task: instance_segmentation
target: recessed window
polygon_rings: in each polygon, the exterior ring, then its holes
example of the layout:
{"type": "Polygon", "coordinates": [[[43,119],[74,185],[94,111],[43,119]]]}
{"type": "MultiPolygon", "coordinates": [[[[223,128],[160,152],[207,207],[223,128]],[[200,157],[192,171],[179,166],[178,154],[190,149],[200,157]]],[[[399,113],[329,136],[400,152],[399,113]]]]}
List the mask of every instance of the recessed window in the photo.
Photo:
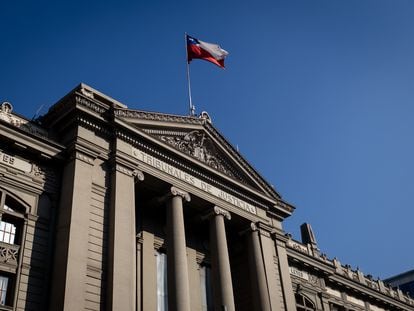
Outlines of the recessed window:
{"type": "Polygon", "coordinates": [[[213,311],[213,302],[212,298],[211,281],[211,269],[209,266],[201,265],[199,271],[200,277],[201,299],[202,307],[202,311],[213,311]]]}
{"type": "Polygon", "coordinates": [[[0,221],[0,241],[6,243],[10,244],[14,244],[15,240],[16,232],[16,227],[15,225],[5,221],[0,221]]]}
{"type": "Polygon", "coordinates": [[[168,299],[167,278],[167,258],[166,254],[159,251],[158,250],[156,255],[157,271],[157,311],[168,311],[168,299]]]}
{"type": "Polygon", "coordinates": [[[0,305],[6,305],[7,297],[9,282],[9,278],[5,276],[0,276],[0,305]]]}
{"type": "Polygon", "coordinates": [[[316,310],[314,304],[310,299],[303,295],[299,294],[295,294],[296,304],[297,311],[312,311],[316,310]]]}

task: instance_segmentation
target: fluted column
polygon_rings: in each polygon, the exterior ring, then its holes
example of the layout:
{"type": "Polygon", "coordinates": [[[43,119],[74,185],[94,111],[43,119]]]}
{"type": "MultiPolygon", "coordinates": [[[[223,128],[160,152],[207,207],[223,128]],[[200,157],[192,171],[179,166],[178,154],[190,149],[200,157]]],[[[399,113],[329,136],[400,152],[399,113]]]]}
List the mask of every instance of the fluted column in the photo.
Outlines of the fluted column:
{"type": "Polygon", "coordinates": [[[172,196],[169,200],[167,208],[167,247],[168,293],[168,309],[171,311],[190,311],[189,281],[188,274],[188,269],[186,249],[186,243],[184,222],[183,209],[183,200],[190,201],[190,194],[172,186],[171,191],[172,196]]]}
{"type": "Polygon", "coordinates": [[[214,210],[210,217],[210,235],[211,255],[213,282],[214,304],[214,310],[219,310],[234,311],[235,309],[233,290],[229,257],[227,243],[224,219],[230,220],[231,218],[230,213],[216,206],[215,205],[214,210]]]}
{"type": "Polygon", "coordinates": [[[262,253],[259,236],[259,232],[255,224],[252,223],[250,229],[247,233],[248,253],[249,253],[248,260],[249,258],[250,273],[252,285],[254,306],[254,310],[261,311],[270,311],[270,300],[266,278],[265,270],[262,253]]]}

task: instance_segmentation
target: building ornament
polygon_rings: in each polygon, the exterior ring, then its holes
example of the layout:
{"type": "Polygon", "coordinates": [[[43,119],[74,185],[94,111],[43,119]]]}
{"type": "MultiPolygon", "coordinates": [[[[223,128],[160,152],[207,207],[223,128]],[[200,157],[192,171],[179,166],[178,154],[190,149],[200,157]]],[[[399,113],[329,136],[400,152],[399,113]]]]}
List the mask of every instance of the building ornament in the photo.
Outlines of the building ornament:
{"type": "Polygon", "coordinates": [[[170,190],[171,190],[171,194],[174,196],[178,196],[182,197],[185,201],[190,202],[191,198],[189,193],[182,190],[178,188],[173,186],[170,190]]]}
{"type": "Polygon", "coordinates": [[[217,206],[214,206],[214,214],[217,215],[221,215],[227,219],[227,220],[231,220],[231,214],[226,210],[217,206]]]}
{"type": "Polygon", "coordinates": [[[8,102],[3,102],[0,106],[0,120],[4,121],[24,131],[29,133],[40,137],[47,138],[48,134],[46,130],[43,129],[31,122],[27,120],[12,114],[13,109],[12,105],[8,102]]]}
{"type": "MultiPolygon", "coordinates": [[[[206,164],[214,169],[223,173],[226,175],[234,178],[235,174],[228,167],[219,157],[216,149],[213,143],[209,137],[202,131],[195,130],[190,132],[183,136],[171,136],[163,135],[159,138],[164,142],[172,146],[182,152],[189,155],[206,164]]],[[[239,178],[241,181],[244,181],[239,178]]]]}
{"type": "Polygon", "coordinates": [[[114,111],[115,117],[120,117],[136,119],[150,120],[154,121],[177,122],[182,123],[202,125],[205,121],[204,119],[200,119],[196,117],[184,116],[173,115],[158,113],[147,112],[138,110],[122,109],[118,109],[114,111]]]}
{"type": "Polygon", "coordinates": [[[88,164],[93,165],[94,161],[94,159],[93,158],[86,155],[85,154],[78,151],[76,151],[75,154],[75,158],[88,164]]]}
{"type": "Polygon", "coordinates": [[[141,171],[136,169],[132,171],[132,176],[136,177],[138,179],[136,180],[143,181],[145,177],[144,178],[144,173],[141,171]]]}
{"type": "Polygon", "coordinates": [[[80,105],[87,108],[92,111],[96,112],[99,114],[105,113],[106,109],[96,103],[95,103],[89,99],[82,96],[75,96],[75,102],[80,105]]]}

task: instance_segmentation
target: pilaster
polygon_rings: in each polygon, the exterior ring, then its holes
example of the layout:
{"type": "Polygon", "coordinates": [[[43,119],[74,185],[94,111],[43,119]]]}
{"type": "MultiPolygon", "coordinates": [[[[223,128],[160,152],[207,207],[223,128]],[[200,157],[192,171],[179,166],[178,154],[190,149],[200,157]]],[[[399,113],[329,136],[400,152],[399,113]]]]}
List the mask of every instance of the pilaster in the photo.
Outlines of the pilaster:
{"type": "Polygon", "coordinates": [[[84,149],[80,150],[75,147],[71,157],[63,170],[62,183],[64,191],[61,194],[57,226],[56,231],[54,266],[52,280],[53,286],[51,290],[50,307],[51,310],[83,310],[85,303],[87,258],[88,250],[88,232],[89,224],[92,184],[92,172],[94,161],[96,154],[92,154],[84,149]]]}
{"type": "Polygon", "coordinates": [[[293,288],[290,275],[287,254],[286,250],[286,246],[287,238],[279,233],[275,233],[274,236],[275,236],[276,250],[279,262],[279,266],[282,289],[283,295],[285,301],[286,311],[296,311],[296,305],[293,288]]]}
{"type": "Polygon", "coordinates": [[[142,181],[144,177],[142,172],[134,170],[133,166],[128,165],[116,157],[113,160],[111,176],[111,191],[109,221],[108,266],[108,281],[107,310],[135,310],[136,306],[136,234],[135,193],[135,177],[142,181]]]}

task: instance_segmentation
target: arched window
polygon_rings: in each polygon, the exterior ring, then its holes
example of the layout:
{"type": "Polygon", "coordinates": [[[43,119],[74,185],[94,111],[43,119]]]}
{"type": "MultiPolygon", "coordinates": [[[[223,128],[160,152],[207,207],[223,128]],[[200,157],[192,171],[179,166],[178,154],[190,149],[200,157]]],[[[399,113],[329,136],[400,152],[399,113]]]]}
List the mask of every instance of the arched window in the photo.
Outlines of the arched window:
{"type": "Polygon", "coordinates": [[[314,303],[308,298],[306,296],[299,294],[295,294],[296,304],[297,311],[312,311],[316,310],[314,303]]]}
{"type": "Polygon", "coordinates": [[[0,190],[0,306],[7,306],[11,307],[13,305],[15,286],[16,288],[16,276],[18,273],[19,260],[23,238],[23,231],[26,211],[24,206],[16,199],[5,191],[0,190]]]}

